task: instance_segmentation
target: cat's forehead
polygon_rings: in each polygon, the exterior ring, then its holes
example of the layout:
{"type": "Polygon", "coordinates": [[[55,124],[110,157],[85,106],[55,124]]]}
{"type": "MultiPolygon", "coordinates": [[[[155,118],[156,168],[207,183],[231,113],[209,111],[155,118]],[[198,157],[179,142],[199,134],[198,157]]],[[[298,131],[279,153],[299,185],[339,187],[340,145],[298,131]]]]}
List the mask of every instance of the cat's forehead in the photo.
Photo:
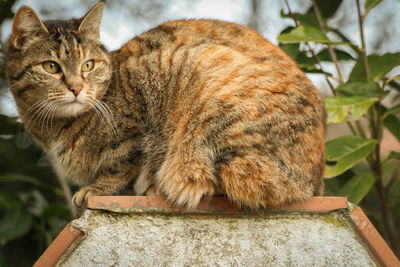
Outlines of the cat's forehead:
{"type": "Polygon", "coordinates": [[[44,22],[49,34],[52,41],[53,42],[51,54],[56,57],[61,59],[64,58],[85,58],[87,50],[90,50],[87,43],[82,35],[78,30],[79,25],[79,21],[74,19],[69,20],[49,20],[44,22]]]}
{"type": "Polygon", "coordinates": [[[77,20],[72,19],[70,20],[48,20],[44,22],[44,24],[52,38],[60,43],[61,43],[61,39],[66,37],[67,38],[71,39],[72,38],[81,39],[80,34],[78,30],[79,24],[77,20]]]}

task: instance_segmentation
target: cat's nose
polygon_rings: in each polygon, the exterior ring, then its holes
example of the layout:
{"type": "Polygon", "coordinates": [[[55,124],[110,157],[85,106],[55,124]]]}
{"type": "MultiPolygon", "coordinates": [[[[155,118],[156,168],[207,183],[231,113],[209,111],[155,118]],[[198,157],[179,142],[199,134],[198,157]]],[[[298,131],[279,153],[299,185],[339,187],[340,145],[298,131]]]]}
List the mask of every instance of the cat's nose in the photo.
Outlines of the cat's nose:
{"type": "Polygon", "coordinates": [[[76,96],[78,96],[80,92],[83,88],[83,86],[80,82],[80,84],[76,83],[78,84],[73,84],[67,88],[76,96]]]}

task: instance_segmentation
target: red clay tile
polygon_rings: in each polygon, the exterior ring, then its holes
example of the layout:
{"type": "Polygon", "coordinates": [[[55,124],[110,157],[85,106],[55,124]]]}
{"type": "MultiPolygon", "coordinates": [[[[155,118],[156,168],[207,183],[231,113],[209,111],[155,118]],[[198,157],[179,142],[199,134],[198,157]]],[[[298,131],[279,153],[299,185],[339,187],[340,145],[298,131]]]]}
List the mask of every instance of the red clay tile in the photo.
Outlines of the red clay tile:
{"type": "MultiPolygon", "coordinates": [[[[225,197],[215,197],[209,198],[201,202],[198,207],[188,212],[186,209],[174,205],[169,202],[165,201],[163,197],[157,196],[92,196],[88,198],[87,204],[87,208],[92,209],[106,210],[123,213],[136,212],[140,213],[145,212],[175,213],[206,214],[216,214],[220,215],[245,213],[248,211],[238,209],[225,197]]],[[[305,202],[286,206],[281,208],[280,210],[300,210],[309,212],[324,213],[339,209],[344,209],[348,207],[346,197],[314,197],[305,202]]]]}
{"type": "Polygon", "coordinates": [[[41,256],[32,267],[45,267],[54,266],[63,254],[70,246],[74,242],[80,239],[83,235],[83,233],[69,224],[68,223],[56,238],[41,256]]]}
{"type": "Polygon", "coordinates": [[[377,231],[360,207],[356,207],[350,215],[356,226],[356,229],[367,245],[371,253],[379,263],[382,266],[395,266],[400,267],[400,262],[391,250],[385,241],[377,231]]]}

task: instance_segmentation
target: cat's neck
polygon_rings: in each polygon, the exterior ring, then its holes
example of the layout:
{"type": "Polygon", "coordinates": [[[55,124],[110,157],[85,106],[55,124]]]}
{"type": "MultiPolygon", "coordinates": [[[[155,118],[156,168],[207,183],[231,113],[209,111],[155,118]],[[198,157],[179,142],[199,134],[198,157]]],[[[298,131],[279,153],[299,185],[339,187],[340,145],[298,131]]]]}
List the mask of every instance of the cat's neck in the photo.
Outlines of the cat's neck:
{"type": "Polygon", "coordinates": [[[94,112],[91,110],[89,110],[84,113],[77,116],[71,117],[55,117],[50,114],[46,116],[35,116],[35,112],[25,113],[21,109],[19,114],[23,114],[22,119],[26,131],[33,136],[34,139],[45,149],[49,147],[51,143],[61,138],[62,135],[72,135],[80,129],[84,125],[94,118],[94,112]]]}

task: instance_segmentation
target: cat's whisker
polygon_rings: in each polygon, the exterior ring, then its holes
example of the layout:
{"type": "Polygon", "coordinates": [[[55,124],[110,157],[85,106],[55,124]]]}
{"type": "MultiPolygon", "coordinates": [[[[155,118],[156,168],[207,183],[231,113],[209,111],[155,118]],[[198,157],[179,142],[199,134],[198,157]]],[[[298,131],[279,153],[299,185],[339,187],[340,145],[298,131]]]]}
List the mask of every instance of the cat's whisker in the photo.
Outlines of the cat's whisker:
{"type": "Polygon", "coordinates": [[[34,126],[36,122],[41,115],[40,115],[46,107],[47,105],[47,101],[42,101],[40,105],[38,105],[38,107],[36,111],[32,114],[26,124],[27,128],[26,129],[29,133],[34,126]],[[35,119],[32,121],[33,117],[35,119]]]}
{"type": "Polygon", "coordinates": [[[38,115],[41,117],[39,124],[41,125],[40,131],[41,129],[41,131],[46,130],[48,134],[48,129],[45,124],[46,118],[49,111],[52,107],[52,103],[47,101],[46,106],[41,114],[38,115]]]}
{"type": "Polygon", "coordinates": [[[109,106],[105,103],[96,99],[93,100],[100,106],[98,107],[100,107],[108,114],[109,118],[116,128],[117,128],[117,125],[116,125],[114,116],[109,106]]]}
{"type": "Polygon", "coordinates": [[[48,135],[49,133],[50,135],[49,130],[53,129],[53,125],[52,123],[54,115],[57,110],[59,106],[59,102],[57,101],[55,101],[51,103],[51,107],[48,113],[48,115],[46,119],[46,127],[48,130],[48,135]]]}
{"type": "Polygon", "coordinates": [[[57,110],[61,104],[61,101],[55,103],[55,108],[52,114],[50,125],[51,129],[53,129],[53,123],[54,117],[56,113],[57,110]]]}
{"type": "Polygon", "coordinates": [[[107,124],[101,113],[97,108],[95,104],[90,102],[89,100],[88,103],[91,107],[92,107],[96,114],[100,119],[100,121],[102,124],[107,125],[107,124]]]}
{"type": "Polygon", "coordinates": [[[105,103],[100,101],[96,99],[92,99],[94,100],[96,105],[105,113],[105,116],[104,116],[109,124],[113,133],[119,142],[118,134],[117,132],[117,128],[118,128],[116,124],[115,119],[110,108],[105,103]]]}
{"type": "MultiPolygon", "coordinates": [[[[22,116],[22,117],[26,119],[28,118],[28,121],[24,124],[28,125],[32,117],[29,118],[31,112],[33,112],[35,108],[39,106],[45,102],[45,100],[40,100],[36,102],[28,109],[27,110],[22,116]]],[[[22,127],[22,124],[19,126],[22,127]]]]}
{"type": "Polygon", "coordinates": [[[114,136],[117,138],[117,139],[119,143],[119,137],[118,137],[116,125],[113,117],[101,104],[101,102],[93,98],[94,99],[88,99],[88,103],[92,106],[94,110],[98,111],[98,113],[99,117],[103,120],[104,118],[104,123],[107,125],[109,125],[114,136]]]}

